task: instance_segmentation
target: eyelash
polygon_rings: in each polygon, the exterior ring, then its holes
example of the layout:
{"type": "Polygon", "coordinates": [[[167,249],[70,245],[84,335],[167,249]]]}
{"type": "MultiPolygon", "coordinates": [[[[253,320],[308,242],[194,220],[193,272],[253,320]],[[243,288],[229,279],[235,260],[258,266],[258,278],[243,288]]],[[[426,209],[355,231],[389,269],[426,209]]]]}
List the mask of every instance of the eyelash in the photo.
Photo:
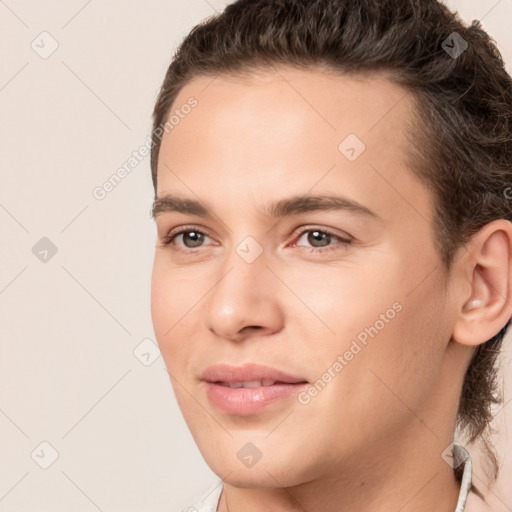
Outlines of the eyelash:
{"type": "MultiPolygon", "coordinates": [[[[167,246],[176,245],[172,242],[179,236],[185,233],[194,232],[211,238],[208,234],[203,231],[190,226],[188,226],[175,233],[171,233],[162,239],[162,246],[166,247],[167,246]]],[[[339,240],[342,245],[350,245],[353,241],[342,237],[341,237],[328,229],[322,228],[322,229],[315,227],[308,227],[303,229],[294,235],[300,239],[305,233],[317,231],[326,234],[339,240]]],[[[332,245],[332,244],[323,248],[319,247],[312,247],[306,248],[307,251],[313,253],[324,253],[329,251],[338,249],[337,245],[332,245]]],[[[202,247],[190,248],[184,248],[179,246],[175,246],[177,251],[192,252],[196,249],[200,249],[202,247]]]]}

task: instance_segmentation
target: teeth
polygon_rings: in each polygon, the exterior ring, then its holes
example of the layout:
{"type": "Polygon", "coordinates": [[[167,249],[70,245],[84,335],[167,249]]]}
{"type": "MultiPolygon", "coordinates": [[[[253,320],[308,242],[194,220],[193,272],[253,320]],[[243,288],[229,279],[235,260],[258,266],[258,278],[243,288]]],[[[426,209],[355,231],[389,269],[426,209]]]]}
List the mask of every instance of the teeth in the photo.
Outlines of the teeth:
{"type": "Polygon", "coordinates": [[[258,387],[262,386],[262,381],[260,380],[256,380],[252,381],[246,381],[242,383],[242,387],[247,388],[254,387],[258,387]]]}
{"type": "Polygon", "coordinates": [[[243,383],[235,383],[227,384],[229,383],[224,383],[222,384],[228,387],[235,388],[239,388],[243,387],[243,383]]]}
{"type": "Polygon", "coordinates": [[[237,383],[228,383],[222,382],[221,385],[232,388],[239,388],[243,387],[246,388],[250,388],[264,386],[269,386],[274,385],[275,381],[271,379],[265,379],[261,380],[246,381],[237,383]]]}

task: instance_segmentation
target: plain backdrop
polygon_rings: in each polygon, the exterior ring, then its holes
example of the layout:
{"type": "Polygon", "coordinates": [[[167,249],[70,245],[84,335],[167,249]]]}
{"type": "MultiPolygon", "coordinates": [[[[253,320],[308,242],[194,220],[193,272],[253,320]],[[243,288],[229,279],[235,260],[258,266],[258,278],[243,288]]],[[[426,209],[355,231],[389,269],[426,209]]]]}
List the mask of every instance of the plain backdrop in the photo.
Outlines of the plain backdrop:
{"type": "MultiPolygon", "coordinates": [[[[94,512],[177,511],[217,478],[203,460],[180,414],[162,358],[156,349],[150,314],[150,279],[156,229],[149,215],[153,195],[148,156],[132,167],[129,174],[100,200],[93,193],[145,143],[150,132],[152,107],[174,48],[195,23],[223,8],[227,2],[210,0],[131,0],[56,0],[44,1],[0,0],[0,327],[0,512],[94,512]]],[[[461,0],[448,2],[467,20],[481,19],[485,29],[495,38],[511,72],[512,54],[512,0],[461,0]]],[[[503,467],[499,486],[489,497],[496,511],[512,511],[512,471],[510,427],[512,404],[497,412],[495,423],[503,467]]],[[[509,338],[504,348],[505,403],[512,398],[509,338]]],[[[484,476],[475,451],[475,483],[481,487],[484,476]]]]}

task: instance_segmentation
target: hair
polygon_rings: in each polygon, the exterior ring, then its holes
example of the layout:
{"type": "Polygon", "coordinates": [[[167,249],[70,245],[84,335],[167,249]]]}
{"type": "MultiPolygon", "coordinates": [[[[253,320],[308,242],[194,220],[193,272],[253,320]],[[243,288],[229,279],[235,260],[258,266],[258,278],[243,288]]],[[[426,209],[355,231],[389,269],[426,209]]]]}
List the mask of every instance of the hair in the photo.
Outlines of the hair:
{"type": "MultiPolygon", "coordinates": [[[[152,179],[156,198],[158,157],[163,126],[180,90],[196,76],[238,75],[283,64],[305,69],[323,68],[329,72],[352,75],[381,75],[412,94],[415,113],[410,139],[410,168],[433,195],[433,240],[446,272],[450,270],[457,250],[466,245],[473,235],[489,222],[502,218],[512,221],[511,195],[507,196],[507,188],[512,182],[512,82],[495,43],[476,20],[466,26],[458,16],[437,0],[239,0],[227,6],[222,13],[209,17],[194,27],[175,51],[154,107],[151,158],[152,179]],[[458,54],[450,54],[449,48],[459,49],[458,54]]],[[[457,428],[466,435],[469,443],[482,442],[496,481],[499,471],[499,462],[490,438],[493,405],[502,403],[497,362],[504,336],[510,324],[510,320],[493,338],[477,346],[465,374],[457,412],[457,428]]],[[[455,470],[458,480],[462,472],[455,470]]]]}

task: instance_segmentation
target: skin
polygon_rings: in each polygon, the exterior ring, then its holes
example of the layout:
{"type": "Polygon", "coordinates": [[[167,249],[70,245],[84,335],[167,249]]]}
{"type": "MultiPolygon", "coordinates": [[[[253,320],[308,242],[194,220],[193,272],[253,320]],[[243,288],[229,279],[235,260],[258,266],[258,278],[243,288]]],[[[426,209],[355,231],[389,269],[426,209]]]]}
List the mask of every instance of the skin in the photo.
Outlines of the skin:
{"type": "Polygon", "coordinates": [[[151,309],[154,329],[182,414],[208,466],[225,481],[219,512],[304,511],[312,512],[455,511],[459,488],[451,466],[440,456],[453,440],[458,400],[466,368],[476,346],[496,334],[511,315],[511,223],[501,219],[487,225],[457,254],[452,273],[446,273],[432,241],[432,196],[411,171],[408,158],[407,123],[415,116],[412,95],[381,77],[333,76],[319,69],[301,70],[283,66],[252,73],[243,79],[230,76],[196,77],[181,90],[173,109],[195,96],[199,105],[163,138],[158,165],[157,197],[170,193],[203,202],[216,214],[213,219],[169,211],[156,214],[157,238],[152,278],[151,309]],[[224,361],[234,365],[255,362],[272,366],[315,382],[349,349],[353,340],[397,302],[403,307],[306,406],[293,397],[279,401],[257,415],[243,417],[225,414],[208,401],[200,374],[207,366],[224,361]],[[348,211],[308,212],[280,219],[266,217],[262,210],[271,200],[318,194],[344,195],[377,213],[378,219],[348,211]],[[353,132],[367,147],[353,163],[338,150],[340,142],[353,132]],[[252,264],[241,258],[235,248],[248,236],[255,238],[263,252],[252,264]],[[161,241],[180,226],[205,232],[203,243],[195,249],[191,233],[176,237],[169,247],[161,241]],[[257,446],[263,456],[249,469],[236,456],[248,441],[257,446]],[[310,231],[327,229],[335,234],[324,248],[310,231]],[[468,307],[474,299],[482,300],[478,307],[468,307]]]}

